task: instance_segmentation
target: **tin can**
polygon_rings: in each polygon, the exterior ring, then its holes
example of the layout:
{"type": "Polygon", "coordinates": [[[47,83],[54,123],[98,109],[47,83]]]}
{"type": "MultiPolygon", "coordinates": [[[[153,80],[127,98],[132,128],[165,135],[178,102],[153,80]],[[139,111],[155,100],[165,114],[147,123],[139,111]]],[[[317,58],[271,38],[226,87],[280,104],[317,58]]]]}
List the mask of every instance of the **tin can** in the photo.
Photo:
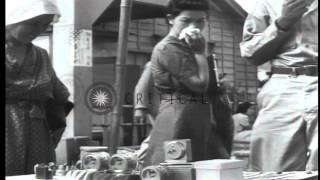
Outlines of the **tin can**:
{"type": "Polygon", "coordinates": [[[59,165],[56,171],[55,175],[58,176],[65,176],[67,172],[67,166],[65,165],[59,165]]]}
{"type": "Polygon", "coordinates": [[[122,154],[115,154],[110,158],[109,165],[110,169],[114,171],[122,172],[126,172],[135,170],[138,166],[138,160],[136,157],[128,155],[122,154]]]}
{"type": "Polygon", "coordinates": [[[35,178],[35,179],[48,180],[52,180],[53,178],[53,174],[51,169],[48,165],[41,163],[42,164],[37,164],[34,166],[35,178]]]}
{"type": "Polygon", "coordinates": [[[82,165],[84,169],[104,170],[107,170],[108,168],[109,161],[110,157],[109,153],[105,152],[94,152],[96,153],[92,153],[84,155],[82,161],[82,165]]]}
{"type": "Polygon", "coordinates": [[[80,160],[82,161],[84,156],[89,154],[103,152],[108,152],[108,147],[102,146],[80,146],[80,160]]]}
{"type": "Polygon", "coordinates": [[[141,180],[169,180],[169,175],[168,171],[165,167],[161,166],[148,166],[141,171],[141,176],[140,174],[141,180]]]}

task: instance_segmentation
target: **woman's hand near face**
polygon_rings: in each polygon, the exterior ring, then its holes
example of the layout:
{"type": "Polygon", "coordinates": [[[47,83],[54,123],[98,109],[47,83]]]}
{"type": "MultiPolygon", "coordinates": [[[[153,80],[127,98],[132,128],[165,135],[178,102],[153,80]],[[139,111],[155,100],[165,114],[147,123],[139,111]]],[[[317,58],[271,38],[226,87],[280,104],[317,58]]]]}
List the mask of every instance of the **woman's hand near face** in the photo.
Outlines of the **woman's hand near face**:
{"type": "Polygon", "coordinates": [[[201,33],[203,30],[205,26],[207,21],[207,16],[208,18],[206,11],[198,11],[187,10],[180,12],[180,14],[174,17],[172,17],[169,20],[172,26],[170,32],[171,35],[176,37],[182,40],[186,41],[186,42],[194,52],[196,54],[203,54],[205,51],[205,39],[201,33]]]}
{"type": "Polygon", "coordinates": [[[205,51],[205,44],[206,44],[204,36],[202,34],[200,29],[190,26],[188,26],[188,27],[184,29],[180,32],[179,39],[184,40],[189,46],[193,51],[196,54],[203,54],[205,51]]]}
{"type": "Polygon", "coordinates": [[[186,43],[188,44],[195,54],[203,54],[205,51],[205,44],[206,44],[204,36],[200,33],[194,32],[190,32],[192,33],[186,33],[185,38],[186,43]]]}

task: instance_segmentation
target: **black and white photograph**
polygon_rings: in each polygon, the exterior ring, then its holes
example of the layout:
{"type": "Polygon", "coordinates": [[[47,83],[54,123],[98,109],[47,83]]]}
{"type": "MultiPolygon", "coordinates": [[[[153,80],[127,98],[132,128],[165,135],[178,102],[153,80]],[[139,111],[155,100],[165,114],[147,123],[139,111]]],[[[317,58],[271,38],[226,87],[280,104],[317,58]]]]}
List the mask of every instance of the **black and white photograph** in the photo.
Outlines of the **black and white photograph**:
{"type": "Polygon", "coordinates": [[[318,0],[5,0],[5,180],[318,180],[318,0]]]}

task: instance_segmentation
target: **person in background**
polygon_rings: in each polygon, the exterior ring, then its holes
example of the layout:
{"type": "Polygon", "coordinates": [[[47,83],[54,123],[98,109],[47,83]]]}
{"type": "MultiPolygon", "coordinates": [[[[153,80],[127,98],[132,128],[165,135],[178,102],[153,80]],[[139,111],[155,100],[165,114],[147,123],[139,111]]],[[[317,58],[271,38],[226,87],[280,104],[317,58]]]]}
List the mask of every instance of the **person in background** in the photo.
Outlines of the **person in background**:
{"type": "Polygon", "coordinates": [[[250,108],[253,105],[249,102],[245,102],[238,105],[236,113],[232,116],[234,121],[234,135],[235,135],[245,130],[250,130],[251,128],[251,124],[249,119],[248,112],[250,108]]]}
{"type": "Polygon", "coordinates": [[[5,161],[6,175],[9,176],[13,175],[34,174],[34,165],[38,163],[47,163],[55,161],[55,154],[54,150],[65,128],[65,106],[68,101],[69,92],[57,77],[53,68],[47,52],[43,49],[32,44],[33,40],[48,28],[50,24],[57,20],[59,12],[56,6],[47,0],[40,0],[18,1],[11,0],[5,2],[15,7],[12,11],[6,11],[6,40],[5,44],[6,52],[6,58],[5,62],[6,72],[5,82],[6,95],[5,118],[6,123],[5,132],[5,151],[6,157],[5,161]],[[62,118],[49,121],[53,116],[62,118]]]}
{"type": "MultiPolygon", "coordinates": [[[[151,69],[151,61],[150,61],[148,62],[147,62],[135,88],[134,105],[134,118],[136,122],[146,122],[147,118],[150,122],[153,127],[154,121],[154,120],[158,112],[158,111],[160,100],[159,92],[157,90],[154,86],[151,69]]],[[[148,136],[141,144],[141,145],[140,149],[136,152],[140,160],[144,158],[149,147],[150,134],[148,136]]]]}
{"type": "Polygon", "coordinates": [[[318,170],[318,144],[317,140],[318,132],[318,26],[318,0],[259,0],[253,10],[248,16],[244,24],[243,39],[240,45],[241,55],[253,64],[258,66],[267,62],[271,62],[271,77],[262,88],[259,92],[257,98],[259,113],[254,125],[251,136],[250,157],[250,165],[252,170],[259,171],[293,171],[318,170]]]}
{"type": "Polygon", "coordinates": [[[253,103],[248,102],[244,102],[244,103],[239,104],[236,112],[233,116],[234,124],[234,138],[233,138],[235,142],[250,142],[252,127],[256,118],[254,108],[255,107],[253,103]]]}

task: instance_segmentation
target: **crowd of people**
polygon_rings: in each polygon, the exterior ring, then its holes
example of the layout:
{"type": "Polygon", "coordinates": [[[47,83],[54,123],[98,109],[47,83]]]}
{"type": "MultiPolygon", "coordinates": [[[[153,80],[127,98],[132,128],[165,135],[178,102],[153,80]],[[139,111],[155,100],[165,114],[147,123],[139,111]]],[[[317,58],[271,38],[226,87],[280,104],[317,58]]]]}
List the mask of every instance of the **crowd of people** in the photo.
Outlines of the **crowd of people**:
{"type": "MultiPolygon", "coordinates": [[[[242,56],[251,63],[258,66],[258,76],[260,84],[257,100],[258,114],[257,119],[251,117],[253,104],[246,102],[238,105],[238,110],[233,116],[233,126],[223,126],[227,129],[234,128],[233,132],[228,132],[237,140],[250,141],[250,169],[256,171],[278,171],[317,170],[317,164],[318,104],[317,100],[318,64],[317,22],[318,2],[293,0],[274,2],[270,0],[257,1],[256,7],[248,16],[244,24],[243,39],[240,45],[242,56]]],[[[198,6],[189,1],[172,1],[167,10],[167,18],[171,29],[169,33],[154,49],[150,63],[153,85],[161,94],[173,94],[176,102],[160,102],[159,113],[155,119],[155,124],[150,134],[139,153],[143,154],[142,159],[149,164],[156,164],[163,161],[163,151],[161,147],[164,141],[182,138],[189,138],[195,141],[192,145],[195,160],[207,159],[214,151],[195,143],[207,141],[208,148],[213,137],[217,137],[217,143],[212,146],[214,150],[223,149],[213,157],[220,158],[225,158],[229,155],[228,145],[220,141],[228,141],[228,138],[224,139],[216,127],[220,119],[215,119],[218,115],[209,110],[211,105],[205,105],[181,104],[179,100],[181,93],[185,96],[192,94],[211,93],[206,91],[210,79],[205,65],[204,38],[201,33],[203,26],[202,22],[207,20],[205,1],[199,1],[198,6]],[[197,128],[203,125],[210,128],[197,128]],[[212,133],[211,137],[207,130],[212,133]],[[200,136],[201,141],[197,141],[200,136]]],[[[148,108],[144,106],[143,111],[147,114],[148,108]]],[[[136,113],[141,111],[141,107],[136,109],[136,113]]],[[[209,104],[215,104],[209,100],[209,104]]]]}

